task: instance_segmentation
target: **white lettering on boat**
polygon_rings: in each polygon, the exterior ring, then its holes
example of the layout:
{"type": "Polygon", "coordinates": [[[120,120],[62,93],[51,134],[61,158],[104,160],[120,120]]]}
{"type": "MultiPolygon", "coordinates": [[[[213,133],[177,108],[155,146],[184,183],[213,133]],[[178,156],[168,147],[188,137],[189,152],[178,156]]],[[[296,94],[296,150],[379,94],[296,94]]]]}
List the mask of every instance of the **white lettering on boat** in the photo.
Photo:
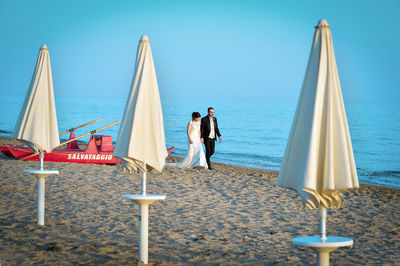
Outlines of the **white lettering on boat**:
{"type": "Polygon", "coordinates": [[[83,154],[77,153],[79,154],[68,154],[68,155],[67,159],[70,160],[112,160],[113,156],[111,153],[110,155],[104,154],[83,154]]]}

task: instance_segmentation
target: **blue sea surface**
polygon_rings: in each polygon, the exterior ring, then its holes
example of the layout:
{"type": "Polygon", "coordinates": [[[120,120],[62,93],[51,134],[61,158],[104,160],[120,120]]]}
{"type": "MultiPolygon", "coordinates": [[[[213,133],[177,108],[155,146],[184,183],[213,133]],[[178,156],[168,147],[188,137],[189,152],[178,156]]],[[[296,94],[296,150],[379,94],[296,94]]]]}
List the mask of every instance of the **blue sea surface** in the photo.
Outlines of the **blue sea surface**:
{"type": "MultiPolygon", "coordinates": [[[[194,111],[200,112],[202,116],[206,115],[208,106],[214,106],[220,130],[224,141],[216,144],[216,152],[212,158],[213,161],[248,167],[275,170],[279,170],[297,103],[281,103],[256,101],[252,102],[234,101],[162,100],[167,147],[175,146],[173,155],[185,157],[187,146],[186,127],[194,111]]],[[[346,108],[347,116],[360,183],[400,188],[400,106],[394,105],[348,104],[346,108]]],[[[120,120],[123,114],[125,103],[124,99],[57,98],[56,103],[59,131],[61,132],[71,128],[99,118],[104,120],[75,131],[77,136],[120,120]]],[[[15,97],[1,97],[0,136],[11,136],[24,99],[15,97]]],[[[118,134],[119,125],[98,132],[98,134],[111,135],[115,143],[118,134]]],[[[88,141],[89,137],[84,137],[83,141],[88,141]]],[[[68,139],[67,133],[62,138],[68,139]]]]}

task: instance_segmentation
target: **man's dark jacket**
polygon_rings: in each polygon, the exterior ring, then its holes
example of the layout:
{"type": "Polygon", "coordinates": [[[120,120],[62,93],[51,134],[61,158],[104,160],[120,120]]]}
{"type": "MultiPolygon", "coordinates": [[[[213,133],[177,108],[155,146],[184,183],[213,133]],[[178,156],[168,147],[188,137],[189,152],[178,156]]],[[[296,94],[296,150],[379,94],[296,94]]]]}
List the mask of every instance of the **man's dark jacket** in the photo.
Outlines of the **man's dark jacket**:
{"type": "MultiPolygon", "coordinates": [[[[209,135],[211,130],[210,119],[211,118],[207,115],[201,119],[201,138],[208,138],[209,135]]],[[[216,136],[221,137],[221,135],[218,126],[217,119],[214,117],[213,117],[215,133],[216,136]]],[[[216,138],[215,139],[216,141],[216,138]]]]}

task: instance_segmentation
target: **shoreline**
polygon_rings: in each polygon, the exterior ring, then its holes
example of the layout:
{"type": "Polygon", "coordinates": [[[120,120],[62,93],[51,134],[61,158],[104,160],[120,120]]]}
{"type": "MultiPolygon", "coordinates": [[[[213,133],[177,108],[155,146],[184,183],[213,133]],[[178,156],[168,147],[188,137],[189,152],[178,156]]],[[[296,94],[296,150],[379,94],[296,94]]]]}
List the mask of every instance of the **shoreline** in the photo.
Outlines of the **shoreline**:
{"type": "MultiPolygon", "coordinates": [[[[268,169],[253,167],[238,165],[230,164],[219,162],[213,162],[213,164],[223,166],[236,167],[248,169],[258,170],[263,171],[274,172],[278,173],[279,171],[268,169]]],[[[10,138],[11,137],[0,136],[0,145],[4,144],[15,145],[25,145],[17,140],[10,138]]],[[[166,160],[167,162],[171,163],[182,162],[184,158],[184,157],[177,156],[173,155],[169,155],[166,160]]],[[[361,183],[359,179],[360,185],[359,183],[360,187],[363,186],[373,186],[393,189],[400,190],[400,188],[389,186],[381,185],[370,183],[361,183]]],[[[77,140],[78,144],[81,149],[85,149],[87,146],[87,142],[84,142],[80,140],[77,140]]]]}
{"type": "MultiPolygon", "coordinates": [[[[255,264],[304,265],[315,264],[316,254],[309,249],[293,246],[292,241],[294,237],[319,235],[319,214],[317,210],[309,210],[304,208],[296,192],[276,185],[277,172],[216,163],[213,171],[200,168],[190,169],[180,169],[167,166],[162,173],[148,173],[147,193],[167,195],[166,200],[151,204],[149,213],[149,265],[232,265],[255,264]]],[[[49,176],[46,180],[45,226],[37,226],[36,221],[36,178],[24,173],[24,169],[38,169],[39,162],[10,159],[1,154],[0,159],[0,261],[3,265],[35,264],[72,265],[80,264],[97,265],[136,265],[138,258],[138,206],[131,202],[121,200],[121,195],[141,192],[141,175],[121,172],[116,166],[104,165],[44,162],[45,169],[59,170],[59,175],[49,176]]],[[[348,237],[354,240],[353,248],[340,248],[330,254],[331,265],[368,264],[382,264],[395,265],[400,263],[400,219],[400,190],[370,185],[361,185],[359,189],[342,194],[344,208],[328,210],[327,234],[348,237]]],[[[168,161],[181,160],[177,157],[169,157],[168,161]]]]}

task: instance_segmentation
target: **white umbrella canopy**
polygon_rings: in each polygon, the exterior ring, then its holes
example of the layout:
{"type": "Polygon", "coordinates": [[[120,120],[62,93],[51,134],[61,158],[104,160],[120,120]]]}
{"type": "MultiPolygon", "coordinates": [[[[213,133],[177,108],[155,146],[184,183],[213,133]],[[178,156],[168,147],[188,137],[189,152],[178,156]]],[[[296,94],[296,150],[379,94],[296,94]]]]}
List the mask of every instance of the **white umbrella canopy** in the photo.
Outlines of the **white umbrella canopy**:
{"type": "Polygon", "coordinates": [[[38,152],[51,152],[53,148],[54,148],[60,144],[56,112],[53,88],[53,84],[49,52],[46,45],[41,46],[34,73],[14,130],[13,134],[13,138],[20,140],[28,144],[33,149],[38,152]]]}
{"type": "Polygon", "coordinates": [[[352,147],[336,64],[330,28],[326,20],[322,19],[316,27],[313,43],[306,72],[298,102],[296,111],[279,174],[277,184],[284,187],[291,188],[297,191],[306,207],[313,208],[323,207],[328,208],[341,207],[342,192],[359,187],[352,147]]]}
{"type": "Polygon", "coordinates": [[[161,172],[165,164],[165,159],[168,155],[166,146],[162,110],[158,87],[157,79],[149,41],[146,35],[143,35],[139,43],[133,79],[131,89],[127,101],[114,152],[114,156],[121,158],[124,163],[124,167],[130,172],[135,171],[146,172],[149,170],[155,170],[161,172]]]}

